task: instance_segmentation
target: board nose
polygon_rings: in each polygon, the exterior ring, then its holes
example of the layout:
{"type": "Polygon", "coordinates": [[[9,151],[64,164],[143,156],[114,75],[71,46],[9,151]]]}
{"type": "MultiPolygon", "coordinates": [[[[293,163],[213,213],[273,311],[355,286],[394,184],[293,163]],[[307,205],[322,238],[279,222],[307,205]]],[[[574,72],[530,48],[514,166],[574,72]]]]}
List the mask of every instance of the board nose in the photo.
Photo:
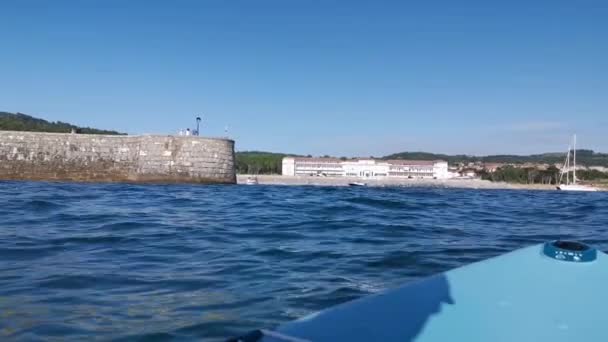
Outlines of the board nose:
{"type": "Polygon", "coordinates": [[[559,261],[570,262],[591,262],[597,259],[597,250],[581,242],[558,240],[556,241],[548,242],[544,244],[543,253],[546,256],[559,261]]]}

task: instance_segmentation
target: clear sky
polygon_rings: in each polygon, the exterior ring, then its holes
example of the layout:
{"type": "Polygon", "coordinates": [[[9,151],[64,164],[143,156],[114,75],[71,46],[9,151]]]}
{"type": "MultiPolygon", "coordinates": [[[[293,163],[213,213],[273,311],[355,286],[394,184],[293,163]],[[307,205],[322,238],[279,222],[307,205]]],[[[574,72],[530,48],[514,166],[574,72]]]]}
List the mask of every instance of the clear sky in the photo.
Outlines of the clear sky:
{"type": "Polygon", "coordinates": [[[577,133],[581,147],[608,152],[608,1],[468,1],[199,0],[186,1],[88,0],[1,0],[0,5],[0,110],[25,113],[48,119],[133,133],[176,133],[180,128],[193,127],[195,115],[203,115],[202,135],[222,136],[226,125],[239,150],[263,150],[317,155],[356,156],[382,155],[402,151],[479,154],[510,153],[521,154],[565,150],[571,133],[577,133]]]}

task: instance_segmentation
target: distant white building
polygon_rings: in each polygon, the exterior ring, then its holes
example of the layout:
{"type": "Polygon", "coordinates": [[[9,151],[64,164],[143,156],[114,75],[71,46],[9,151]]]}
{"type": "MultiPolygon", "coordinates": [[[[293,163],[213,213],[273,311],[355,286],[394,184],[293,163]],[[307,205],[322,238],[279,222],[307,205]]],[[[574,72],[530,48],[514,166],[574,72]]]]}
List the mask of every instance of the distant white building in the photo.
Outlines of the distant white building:
{"type": "Polygon", "coordinates": [[[343,176],[343,169],[340,160],[335,158],[304,158],[284,157],[282,163],[282,175],[303,176],[343,176]]]}
{"type": "Polygon", "coordinates": [[[384,162],[379,162],[373,159],[357,159],[353,160],[342,161],[342,167],[344,170],[344,175],[348,177],[360,177],[364,178],[379,177],[384,177],[388,176],[388,165],[384,162]]]}
{"type": "Polygon", "coordinates": [[[448,165],[446,161],[437,160],[433,161],[403,160],[390,160],[360,159],[342,160],[334,158],[316,158],[284,157],[282,163],[282,174],[288,176],[329,176],[369,178],[395,177],[408,178],[433,178],[442,179],[449,178],[448,165]]]}

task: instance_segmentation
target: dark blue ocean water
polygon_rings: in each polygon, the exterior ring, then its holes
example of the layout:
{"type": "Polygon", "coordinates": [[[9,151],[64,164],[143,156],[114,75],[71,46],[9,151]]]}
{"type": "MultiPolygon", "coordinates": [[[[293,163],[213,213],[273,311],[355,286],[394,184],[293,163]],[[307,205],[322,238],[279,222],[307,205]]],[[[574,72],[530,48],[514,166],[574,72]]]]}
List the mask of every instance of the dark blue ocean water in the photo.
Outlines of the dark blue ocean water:
{"type": "Polygon", "coordinates": [[[582,240],[607,251],[608,247],[608,193],[567,193],[545,191],[469,190],[417,188],[358,188],[254,186],[198,186],[0,182],[0,340],[218,340],[253,329],[273,326],[323,308],[392,287],[408,281],[557,237],[582,240]]]}

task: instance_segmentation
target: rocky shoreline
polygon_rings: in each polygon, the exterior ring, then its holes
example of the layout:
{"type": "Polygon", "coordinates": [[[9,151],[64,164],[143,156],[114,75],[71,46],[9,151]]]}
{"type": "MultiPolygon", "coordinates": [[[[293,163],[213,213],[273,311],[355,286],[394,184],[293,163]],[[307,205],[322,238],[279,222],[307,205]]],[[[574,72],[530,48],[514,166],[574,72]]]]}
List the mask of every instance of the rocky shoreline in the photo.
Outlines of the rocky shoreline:
{"type": "Polygon", "coordinates": [[[442,180],[438,179],[371,179],[361,180],[360,178],[342,177],[316,177],[269,175],[249,175],[239,174],[237,177],[237,184],[245,184],[248,177],[257,177],[258,184],[267,185],[300,185],[323,186],[347,186],[352,182],[365,182],[367,186],[386,187],[428,187],[451,188],[490,189],[513,189],[536,190],[556,190],[555,185],[543,184],[516,184],[475,179],[446,179],[442,180]]]}

